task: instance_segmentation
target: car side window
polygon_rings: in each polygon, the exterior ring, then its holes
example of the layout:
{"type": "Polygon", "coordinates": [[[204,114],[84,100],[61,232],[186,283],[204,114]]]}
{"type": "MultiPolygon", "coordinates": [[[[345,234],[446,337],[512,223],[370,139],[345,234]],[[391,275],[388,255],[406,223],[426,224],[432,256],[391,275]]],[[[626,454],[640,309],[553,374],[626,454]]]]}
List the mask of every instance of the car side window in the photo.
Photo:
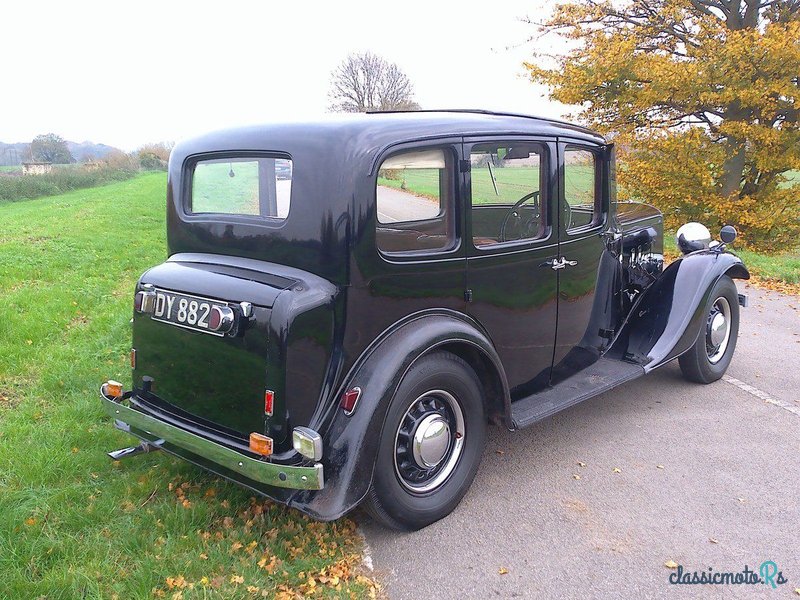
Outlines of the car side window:
{"type": "Polygon", "coordinates": [[[575,148],[567,148],[564,155],[564,195],[566,204],[563,208],[567,231],[572,231],[587,227],[597,222],[599,218],[597,207],[597,161],[595,153],[587,150],[575,148]]]}
{"type": "Polygon", "coordinates": [[[400,152],[386,158],[379,168],[376,189],[376,236],[378,249],[387,254],[421,253],[447,251],[456,246],[454,197],[455,175],[455,160],[451,152],[441,148],[430,148],[400,152]]]}
{"type": "Polygon", "coordinates": [[[545,204],[542,197],[543,181],[543,164],[544,148],[538,144],[526,143],[476,144],[470,152],[471,184],[471,202],[472,236],[474,245],[479,248],[505,242],[534,240],[542,236],[545,230],[545,204]]]}

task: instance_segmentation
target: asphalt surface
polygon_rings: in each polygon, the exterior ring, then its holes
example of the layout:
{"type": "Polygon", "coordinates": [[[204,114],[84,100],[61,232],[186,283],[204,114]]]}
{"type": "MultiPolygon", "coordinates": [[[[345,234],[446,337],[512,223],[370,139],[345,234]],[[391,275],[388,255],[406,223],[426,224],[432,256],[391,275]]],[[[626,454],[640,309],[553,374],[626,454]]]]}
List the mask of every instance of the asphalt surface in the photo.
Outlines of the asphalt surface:
{"type": "Polygon", "coordinates": [[[800,298],[739,286],[750,296],[751,306],[743,311],[737,349],[727,379],[705,387],[683,381],[677,362],[514,434],[497,427],[491,428],[483,462],[470,491],[452,515],[418,532],[404,535],[382,529],[360,513],[355,514],[367,541],[367,559],[389,598],[645,598],[678,597],[795,598],[800,583],[800,298]],[[670,585],[667,561],[675,561],[689,571],[739,572],[747,566],[756,570],[767,560],[774,560],[788,582],[773,589],[768,585],[670,585]]]}

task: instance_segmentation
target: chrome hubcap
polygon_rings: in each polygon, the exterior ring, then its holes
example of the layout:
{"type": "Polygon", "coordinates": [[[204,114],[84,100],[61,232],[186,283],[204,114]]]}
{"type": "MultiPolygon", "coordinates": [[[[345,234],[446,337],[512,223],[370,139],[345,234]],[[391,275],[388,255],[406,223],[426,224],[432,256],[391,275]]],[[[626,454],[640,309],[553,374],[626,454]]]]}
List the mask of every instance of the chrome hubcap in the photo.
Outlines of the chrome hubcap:
{"type": "Polygon", "coordinates": [[[727,322],[724,315],[720,312],[719,312],[711,319],[709,336],[711,341],[714,346],[719,346],[724,339],[727,331],[727,322]]]}
{"type": "Polygon", "coordinates": [[[432,390],[420,396],[411,404],[401,420],[395,438],[395,471],[401,484],[410,491],[417,494],[430,492],[444,483],[453,472],[462,453],[465,436],[465,429],[463,413],[457,400],[451,393],[443,390],[432,390]]]}
{"type": "Polygon", "coordinates": [[[425,417],[422,422],[418,425],[413,437],[413,457],[418,466],[422,468],[429,468],[434,467],[440,463],[444,457],[450,444],[450,428],[445,418],[437,414],[432,414],[425,417]]]}
{"type": "Polygon", "coordinates": [[[709,361],[713,364],[717,363],[724,355],[730,341],[731,325],[731,309],[728,300],[724,297],[720,297],[714,303],[708,316],[706,332],[706,348],[709,361]]]}

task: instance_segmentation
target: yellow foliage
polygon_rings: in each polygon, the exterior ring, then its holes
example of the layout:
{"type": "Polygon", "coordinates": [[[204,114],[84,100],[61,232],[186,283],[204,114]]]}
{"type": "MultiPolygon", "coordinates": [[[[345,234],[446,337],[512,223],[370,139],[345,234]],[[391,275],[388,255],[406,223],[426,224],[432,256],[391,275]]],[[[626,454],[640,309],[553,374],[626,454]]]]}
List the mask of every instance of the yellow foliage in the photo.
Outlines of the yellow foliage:
{"type": "Polygon", "coordinates": [[[614,140],[619,150],[621,195],[651,202],[663,211],[671,227],[692,219],[714,226],[730,223],[738,227],[744,244],[769,251],[796,240],[800,229],[800,185],[788,186],[787,173],[800,167],[800,17],[778,4],[759,13],[746,13],[747,3],[740,4],[740,12],[727,18],[718,10],[709,10],[710,0],[668,0],[615,2],[599,0],[574,0],[557,6],[551,18],[541,28],[542,33],[556,33],[573,41],[572,50],[552,65],[538,57],[525,65],[532,79],[549,85],[553,99],[580,106],[579,117],[614,140]]]}

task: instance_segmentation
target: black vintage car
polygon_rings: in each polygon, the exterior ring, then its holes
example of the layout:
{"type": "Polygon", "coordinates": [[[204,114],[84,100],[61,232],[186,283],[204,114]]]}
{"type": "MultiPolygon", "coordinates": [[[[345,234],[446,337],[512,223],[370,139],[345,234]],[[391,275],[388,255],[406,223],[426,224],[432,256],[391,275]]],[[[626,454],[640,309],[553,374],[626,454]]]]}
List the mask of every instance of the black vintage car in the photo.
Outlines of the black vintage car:
{"type": "Polygon", "coordinates": [[[477,472],[489,422],[517,430],[677,359],[687,379],[706,384],[722,377],[736,346],[741,297],[731,278],[750,278],[740,259],[725,250],[736,232],[725,227],[718,242],[699,223],[684,225],[677,238],[684,255],[664,269],[661,213],[645,204],[616,202],[613,146],[591,130],[549,119],[474,110],[371,114],[299,124],[279,124],[212,133],[177,145],[170,158],[167,209],[169,259],[143,274],[135,291],[131,391],[110,380],[102,386],[102,402],[118,427],[140,438],[141,445],[111,453],[114,459],[160,448],[322,520],[335,519],[362,503],[379,521],[399,529],[417,529],[444,517],[456,507],[477,472]]]}

